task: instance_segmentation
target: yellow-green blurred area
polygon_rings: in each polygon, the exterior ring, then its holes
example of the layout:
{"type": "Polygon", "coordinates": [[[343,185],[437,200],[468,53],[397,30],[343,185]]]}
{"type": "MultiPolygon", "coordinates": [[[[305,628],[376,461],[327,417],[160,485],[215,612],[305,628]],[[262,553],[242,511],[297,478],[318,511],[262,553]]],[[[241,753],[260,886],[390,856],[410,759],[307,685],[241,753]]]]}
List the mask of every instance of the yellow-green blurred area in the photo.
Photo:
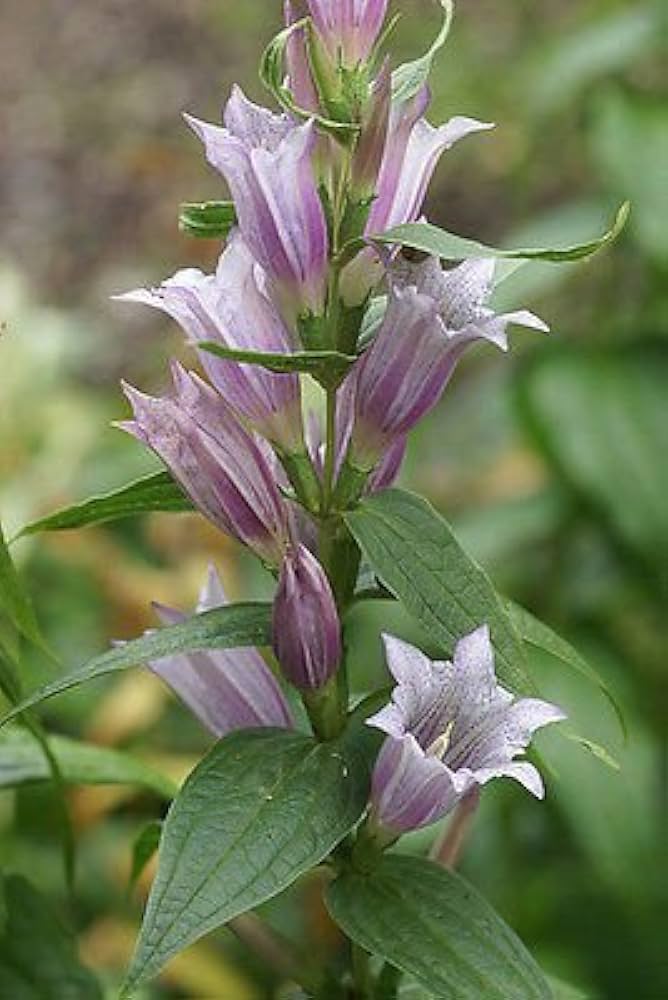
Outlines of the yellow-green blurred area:
{"type": "MultiPolygon", "coordinates": [[[[556,736],[546,740],[548,798],[542,805],[508,782],[486,789],[462,867],[551,973],[578,986],[562,996],[612,1000],[664,1000],[668,995],[668,605],[668,100],[664,89],[668,17],[663,3],[596,0],[460,0],[451,38],[433,77],[432,121],[462,113],[498,123],[496,131],[468,140],[443,158],[428,203],[429,218],[450,230],[494,244],[523,245],[575,242],[602,231],[621,201],[632,200],[632,219],[617,245],[583,265],[528,264],[502,287],[503,304],[532,308],[553,327],[550,339],[517,330],[509,359],[482,349],[462,364],[442,403],[413,439],[401,484],[428,495],[501,588],[577,645],[615,692],[627,717],[627,743],[597,690],[547,656],[532,665],[543,694],[568,707],[575,729],[607,745],[622,765],[619,773],[556,736]]],[[[177,329],[157,313],[109,301],[112,293],[161,280],[183,265],[213,268],[219,246],[180,235],[176,223],[179,202],[226,197],[222,180],[206,167],[199,145],[179,117],[184,110],[215,121],[233,80],[262,100],[256,65],[263,46],[279,27],[279,0],[142,0],[3,0],[0,51],[0,512],[7,534],[59,506],[119,486],[156,466],[137,444],[110,425],[127,414],[118,384],[121,376],[151,392],[166,385],[166,360],[175,352],[186,358],[177,329]]],[[[117,638],[130,638],[152,624],[151,599],[190,608],[209,560],[215,561],[232,596],[263,597],[272,585],[232,544],[194,515],[158,515],[142,520],[25,540],[12,547],[50,642],[70,669],[117,638]]],[[[130,896],[127,890],[133,840],[165,803],[132,787],[72,788],[68,796],[79,845],[76,903],[67,905],[60,860],[58,811],[47,784],[0,793],[0,868],[27,875],[78,932],[82,957],[114,994],[133,943],[149,878],[130,896]]],[[[209,746],[203,731],[148,673],[138,670],[49,703],[41,713],[50,730],[131,751],[177,780],[209,746]]],[[[143,997],[241,1000],[273,996],[274,986],[247,947],[224,929],[183,955],[143,997]]],[[[310,948],[334,954],[338,936],[321,909],[318,884],[308,882],[265,908],[267,918],[310,948]]],[[[381,679],[380,628],[423,639],[397,611],[380,602],[356,613],[351,624],[356,689],[362,692],[381,679]]],[[[439,22],[435,0],[402,0],[394,39],[397,61],[424,50],[439,22]]],[[[33,652],[26,655],[25,685],[33,685],[56,669],[33,652]]]]}

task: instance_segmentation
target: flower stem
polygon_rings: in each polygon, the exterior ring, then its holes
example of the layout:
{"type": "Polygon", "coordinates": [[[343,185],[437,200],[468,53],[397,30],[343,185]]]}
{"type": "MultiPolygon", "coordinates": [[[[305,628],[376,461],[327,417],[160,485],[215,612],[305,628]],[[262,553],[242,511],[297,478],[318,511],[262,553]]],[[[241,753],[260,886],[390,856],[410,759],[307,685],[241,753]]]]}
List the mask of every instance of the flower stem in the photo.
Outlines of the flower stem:
{"type": "Polygon", "coordinates": [[[369,961],[370,956],[368,952],[353,941],[351,944],[351,953],[353,977],[356,990],[356,996],[361,1000],[372,1000],[373,996],[373,981],[369,961]]]}

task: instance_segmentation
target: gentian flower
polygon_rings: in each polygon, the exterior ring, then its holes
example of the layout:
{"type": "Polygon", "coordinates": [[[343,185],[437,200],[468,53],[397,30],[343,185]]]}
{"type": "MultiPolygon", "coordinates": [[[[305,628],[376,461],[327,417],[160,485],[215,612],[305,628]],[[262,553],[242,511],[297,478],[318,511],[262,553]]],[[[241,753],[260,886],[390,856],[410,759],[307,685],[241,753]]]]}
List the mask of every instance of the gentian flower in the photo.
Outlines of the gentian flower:
{"type": "MultiPolygon", "coordinates": [[[[297,107],[302,110],[317,113],[320,105],[319,98],[313,79],[306,44],[306,32],[303,27],[296,29],[290,34],[286,49],[286,62],[288,75],[287,82],[297,107]]],[[[284,0],[284,17],[286,26],[292,26],[300,17],[294,6],[292,0],[284,0]]]]}
{"type": "MultiPolygon", "coordinates": [[[[372,204],[365,230],[366,237],[372,237],[398,225],[416,221],[421,215],[429,184],[442,154],[461,139],[473,133],[493,128],[492,124],[464,116],[456,116],[439,127],[432,126],[424,117],[430,101],[429,89],[425,87],[408,101],[396,102],[392,106],[380,169],[375,188],[376,196],[372,204]]],[[[347,304],[352,306],[363,302],[371,290],[383,276],[384,266],[377,252],[371,248],[367,248],[348,264],[343,273],[341,281],[342,293],[347,304]]]]}
{"type": "Polygon", "coordinates": [[[355,376],[355,420],[351,435],[350,458],[353,465],[362,469],[373,469],[386,449],[397,439],[404,436],[438,402],[464,351],[478,340],[485,340],[505,351],[508,347],[506,328],[511,322],[543,331],[548,329],[540,319],[526,311],[497,315],[484,304],[491,291],[495,265],[493,260],[483,259],[466,261],[449,271],[443,271],[437,258],[429,258],[416,266],[403,261],[391,270],[389,303],[385,317],[375,340],[359,361],[355,376]]]}
{"type": "Polygon", "coordinates": [[[495,674],[493,652],[487,626],[482,626],[456,643],[453,662],[434,662],[413,646],[390,636],[384,636],[388,665],[397,683],[391,703],[366,722],[387,734],[376,763],[372,779],[371,822],[391,837],[432,823],[448,813],[466,793],[496,777],[512,777],[538,798],[545,796],[542,778],[530,762],[515,759],[526,749],[536,730],[566,718],[557,706],[531,697],[518,699],[498,684],[495,674]]]}
{"type": "Polygon", "coordinates": [[[341,64],[347,67],[352,68],[368,60],[382,28],[387,12],[388,0],[308,0],[308,7],[318,34],[335,65],[341,64]]]}
{"type": "MultiPolygon", "coordinates": [[[[196,652],[168,657],[148,664],[151,670],[167,683],[190,710],[216,737],[221,738],[234,730],[261,727],[293,728],[294,724],[290,707],[277,681],[257,649],[249,647],[196,652]]],[[[210,567],[207,580],[201,592],[196,612],[201,613],[228,604],[220,579],[214,568],[210,567]]],[[[187,616],[181,612],[158,604],[153,605],[163,625],[173,625],[186,620],[187,616]]]]}
{"type": "Polygon", "coordinates": [[[223,128],[186,116],[187,121],[204,143],[207,159],[226,179],[234,200],[240,229],[251,252],[270,278],[286,317],[291,323],[300,315],[321,315],[324,309],[328,262],[328,240],[326,219],[317,189],[312,159],[317,136],[313,121],[297,126],[288,115],[277,115],[250,102],[236,86],[225,110],[223,128]]]}
{"type": "Polygon", "coordinates": [[[272,566],[280,563],[289,538],[289,511],[279,491],[269,458],[261,442],[243,427],[217,392],[196,376],[175,363],[172,367],[175,391],[172,396],[160,398],[150,397],[127,385],[123,386],[134,410],[134,420],[118,424],[155,451],[202,513],[223,531],[236,537],[272,566]]]}
{"type": "Polygon", "coordinates": [[[289,549],[282,564],[278,589],[274,604],[273,629],[273,646],[285,677],[301,691],[316,691],[323,687],[338,668],[342,653],[340,622],[333,594],[326,573],[317,559],[304,545],[298,544],[289,549]]]}
{"type": "MultiPolygon", "coordinates": [[[[203,341],[214,341],[227,348],[289,354],[295,349],[294,339],[267,292],[265,274],[250,253],[239,231],[234,231],[220,259],[215,275],[206,275],[196,269],[181,270],[158,288],[137,290],[115,297],[121,300],[142,303],[163,310],[182,326],[190,343],[196,345],[203,341]]],[[[227,403],[262,435],[288,453],[304,450],[299,379],[297,375],[275,374],[260,366],[226,360],[201,350],[200,360],[210,380],[227,403]]]]}

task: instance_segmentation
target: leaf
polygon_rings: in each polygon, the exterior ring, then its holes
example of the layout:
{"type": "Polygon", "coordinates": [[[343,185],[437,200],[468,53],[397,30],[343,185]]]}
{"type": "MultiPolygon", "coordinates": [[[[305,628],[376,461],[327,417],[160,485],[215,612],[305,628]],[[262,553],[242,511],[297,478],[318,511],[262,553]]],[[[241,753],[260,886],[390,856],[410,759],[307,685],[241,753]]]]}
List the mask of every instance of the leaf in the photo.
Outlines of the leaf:
{"type": "Polygon", "coordinates": [[[350,530],[382,582],[420,623],[431,638],[451,653],[456,641],[485,622],[490,626],[499,675],[518,693],[534,692],[534,687],[526,672],[522,645],[507,611],[484,570],[462,550],[446,521],[423,499],[404,491],[394,489],[384,491],[366,499],[353,511],[344,516],[350,530]]]}
{"type": "Polygon", "coordinates": [[[562,734],[569,740],[590,753],[598,760],[614,771],[620,771],[621,767],[619,763],[605,747],[598,743],[583,737],[576,733],[566,730],[562,734]]]}
{"type": "Polygon", "coordinates": [[[260,64],[260,78],[282,107],[302,120],[314,119],[321,129],[346,146],[352,145],[359,133],[361,127],[355,123],[336,121],[314,113],[298,106],[285,82],[285,55],[287,44],[293,32],[304,29],[309,30],[310,18],[302,18],[287,27],[277,34],[264,51],[260,64]]]}
{"type": "Polygon", "coordinates": [[[136,515],[154,512],[184,512],[193,510],[192,504],[167,472],[160,472],[143,478],[110,493],[91,498],[29,524],[23,528],[17,537],[44,532],[52,532],[77,529],[87,526],[108,522],[136,515]]]}
{"type": "Polygon", "coordinates": [[[50,698],[94,679],[147,662],[175,654],[200,650],[269,645],[271,640],[271,605],[258,603],[229,605],[196,615],[182,623],[156,630],[139,638],[120,645],[89,661],[82,666],[28,695],[0,721],[1,727],[22,712],[50,698]]]}
{"type": "Polygon", "coordinates": [[[593,1000],[592,996],[583,992],[577,987],[549,975],[548,981],[553,992],[554,1000],[593,1000]]]}
{"type": "Polygon", "coordinates": [[[132,855],[132,866],[129,881],[129,891],[132,891],[149,861],[158,850],[163,824],[161,820],[153,820],[144,826],[134,841],[132,855]]]}
{"type": "Polygon", "coordinates": [[[266,353],[229,348],[212,341],[203,341],[198,344],[198,348],[227,360],[258,365],[280,374],[298,372],[308,374],[324,384],[339,384],[357,358],[334,351],[297,352],[292,354],[266,353]]]}
{"type": "Polygon", "coordinates": [[[523,642],[535,648],[548,653],[583,676],[597,687],[610,703],[619,722],[622,732],[626,737],[627,731],[623,712],[619,703],[596,670],[591,666],[571,644],[521,606],[507,599],[503,599],[505,606],[523,642]]]}
{"type": "Polygon", "coordinates": [[[536,442],[560,475],[628,553],[636,555],[655,575],[668,581],[668,465],[664,459],[668,453],[668,350],[659,343],[639,348],[635,346],[549,355],[529,368],[519,387],[519,405],[536,442]]]}
{"type": "Polygon", "coordinates": [[[395,102],[405,102],[418,93],[427,81],[430,74],[435,57],[444,46],[449,35],[454,13],[454,5],[452,0],[437,0],[444,11],[443,24],[436,38],[425,55],[414,61],[399,66],[392,75],[392,97],[395,102]]]}
{"type": "MultiPolygon", "coordinates": [[[[146,788],[169,800],[176,794],[176,786],[168,779],[128,753],[84,743],[60,736],[50,736],[49,748],[58,765],[61,780],[70,784],[86,784],[90,785],[123,784],[135,785],[146,788]]],[[[0,734],[0,788],[15,787],[26,784],[48,780],[51,776],[48,762],[32,735],[21,729],[12,729],[0,734]]]]}
{"type": "Polygon", "coordinates": [[[366,805],[369,781],[365,766],[342,744],[318,744],[309,737],[287,730],[252,730],[233,733],[216,745],[188,779],[168,813],[160,847],[158,873],[150,895],[137,948],[125,986],[125,997],[140,983],[157,974],[166,961],[202,935],[281,892],[305,872],[321,862],[356,823],[366,805]]]}
{"type": "Polygon", "coordinates": [[[226,239],[230,232],[237,222],[234,204],[228,201],[210,201],[202,203],[185,203],[180,206],[179,217],[179,229],[183,232],[192,237],[208,239],[226,239]]]}
{"type": "Polygon", "coordinates": [[[410,974],[440,1000],[547,1000],[552,1000],[551,991],[540,970],[521,942],[481,895],[459,876],[421,858],[388,854],[371,873],[347,872],[331,884],[326,892],[326,903],[334,921],[359,945],[410,974]]]}
{"type": "Polygon", "coordinates": [[[0,610],[4,610],[17,631],[48,655],[52,656],[43,637],[29,596],[15,567],[7,546],[1,524],[0,525],[0,610]]]}
{"type": "Polygon", "coordinates": [[[79,963],[76,953],[76,943],[72,935],[64,929],[51,911],[44,897],[24,878],[14,875],[4,878],[4,890],[7,914],[5,931],[0,938],[0,1000],[102,1000],[102,990],[93,975],[79,963]]]}
{"type": "Polygon", "coordinates": [[[412,223],[400,225],[378,236],[373,236],[373,241],[388,244],[398,244],[451,261],[478,258],[496,258],[564,262],[580,260],[591,256],[613,242],[623,230],[630,212],[630,204],[626,201],[618,211],[611,228],[601,236],[580,244],[555,248],[496,249],[470,239],[463,238],[428,223],[412,223]]]}

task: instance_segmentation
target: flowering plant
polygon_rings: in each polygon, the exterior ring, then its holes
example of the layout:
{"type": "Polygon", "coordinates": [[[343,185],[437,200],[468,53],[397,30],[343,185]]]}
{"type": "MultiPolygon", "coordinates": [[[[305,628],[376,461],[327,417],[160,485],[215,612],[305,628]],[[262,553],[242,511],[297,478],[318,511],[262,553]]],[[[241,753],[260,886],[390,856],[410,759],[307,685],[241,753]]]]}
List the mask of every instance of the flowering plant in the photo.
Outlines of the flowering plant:
{"type": "MultiPolygon", "coordinates": [[[[507,350],[509,326],[547,332],[546,323],[526,310],[498,314],[492,300],[507,261],[584,259],[614,238],[624,222],[625,210],[602,238],[570,248],[497,250],[433,227],[422,218],[428,185],[442,155],[457,142],[492,126],[461,115],[436,128],[428,120],[430,66],[448,35],[453,9],[443,0],[443,29],[426,55],[393,71],[385,49],[387,0],[310,0],[302,7],[286,2],[286,27],[266,49],[260,71],[280,110],[259,107],[235,87],[219,126],[186,116],[210,164],[225,179],[233,201],[184,205],[180,222],[186,231],[226,240],[214,274],[184,269],[157,287],[118,296],[163,310],[180,326],[206,377],[173,363],[171,393],[157,398],[125,385],[133,416],[119,425],[158,455],[168,470],[40,526],[44,529],[149,510],[196,510],[252,551],[276,582],[272,603],[229,604],[212,567],[194,616],[158,606],[161,628],[121,645],[19,703],[8,719],[56,693],[97,676],[147,662],[218,740],[178,792],[163,827],[156,876],[124,994],[128,997],[177,953],[208,931],[238,919],[318,868],[327,908],[346,938],[347,952],[335,968],[284,949],[286,978],[309,997],[399,997],[402,974],[434,997],[528,1000],[553,995],[544,973],[489,904],[451,870],[455,852],[437,849],[430,860],[391,850],[401,837],[450,816],[454,825],[474,809],[481,788],[494,778],[512,778],[540,799],[545,789],[536,763],[523,758],[537,729],[566,719],[564,710],[540,698],[525,662],[528,641],[569,659],[567,643],[502,596],[457,541],[446,521],[422,499],[394,487],[410,431],[438,404],[462,356],[475,343],[507,350]],[[356,664],[347,629],[351,607],[370,600],[401,601],[438,659],[390,634],[383,637],[392,684],[355,703],[349,694],[356,664]]],[[[275,946],[275,933],[259,923],[256,931],[275,946]]]]}

